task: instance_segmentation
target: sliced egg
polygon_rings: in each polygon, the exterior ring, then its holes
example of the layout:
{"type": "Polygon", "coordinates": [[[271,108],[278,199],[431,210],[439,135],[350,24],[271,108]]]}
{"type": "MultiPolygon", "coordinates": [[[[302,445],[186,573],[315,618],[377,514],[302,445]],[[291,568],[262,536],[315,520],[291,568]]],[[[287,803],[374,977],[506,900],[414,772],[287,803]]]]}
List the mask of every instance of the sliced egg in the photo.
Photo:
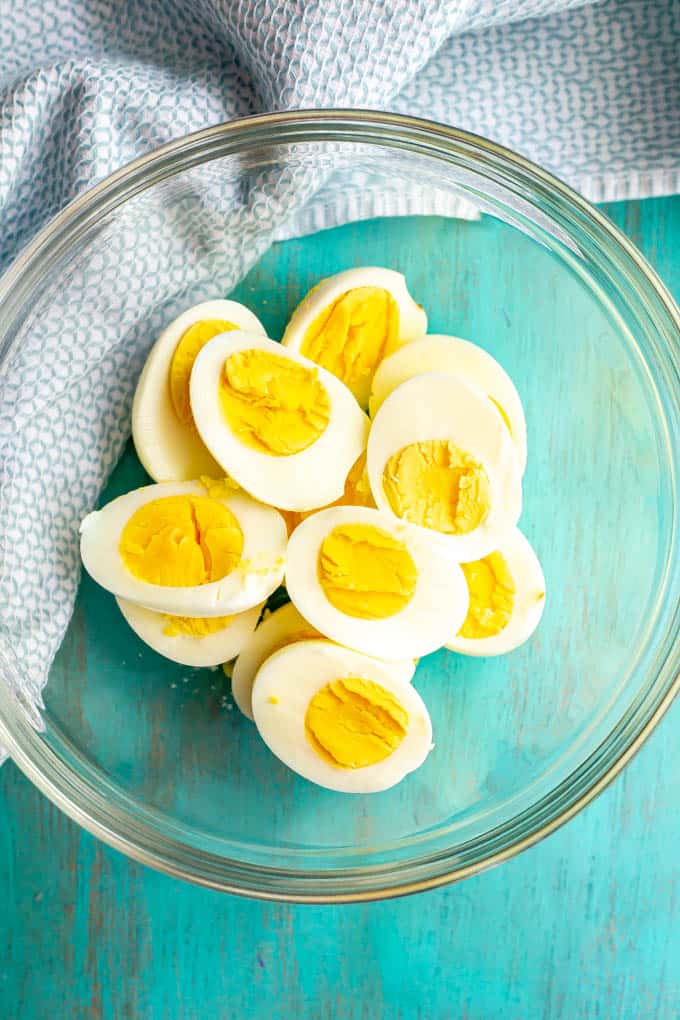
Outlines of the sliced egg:
{"type": "Polygon", "coordinates": [[[243,612],[234,615],[215,617],[186,617],[158,613],[122,598],[117,598],[118,605],[127,622],[140,639],[165,658],[192,667],[206,667],[218,665],[238,655],[254,634],[262,608],[261,604],[243,612]]]}
{"type": "Polygon", "coordinates": [[[419,694],[410,684],[396,677],[388,664],[325,641],[305,641],[279,650],[267,659],[257,673],[252,698],[253,714],[259,733],[275,755],[294,771],[312,782],[335,791],[351,793],[377,792],[392,787],[422,764],[432,747],[432,729],[428,711],[419,694]]]}
{"type": "Polygon", "coordinates": [[[456,337],[443,335],[429,335],[399,349],[381,362],[373,378],[370,400],[370,413],[373,418],[388,395],[401,384],[412,377],[432,372],[458,376],[477,385],[493,402],[501,414],[515,446],[520,468],[523,474],[526,465],[527,447],[526,422],[520,398],[512,381],[500,364],[486,351],[473,343],[456,337]]]}
{"type": "Polygon", "coordinates": [[[257,502],[242,492],[218,486],[214,489],[200,482],[152,484],[125,494],[87,516],[81,524],[81,558],[86,569],[95,581],[117,596],[162,613],[184,616],[223,616],[243,612],[263,602],[282,582],[287,538],[285,522],[278,512],[257,502]]]}
{"type": "Polygon", "coordinates": [[[367,465],[371,489],[378,507],[404,522],[410,522],[461,563],[479,559],[496,549],[519,519],[522,505],[521,474],[515,448],[499,411],[480,388],[455,376],[425,373],[401,384],[386,398],[373,421],[367,448],[367,465]]]}
{"type": "Polygon", "coordinates": [[[539,560],[525,536],[516,527],[506,538],[502,546],[480,560],[464,564],[463,569],[469,589],[469,607],[464,623],[447,643],[446,647],[457,652],[474,656],[491,656],[509,652],[523,644],[531,635],[539,624],[545,604],[545,580],[539,560]]]}
{"type": "MultiPolygon", "coordinates": [[[[375,507],[375,502],[371,493],[366,464],[366,454],[364,450],[350,470],[347,476],[343,493],[339,499],[333,502],[332,506],[360,506],[375,507]]],[[[302,512],[290,511],[281,511],[287,524],[289,536],[302,520],[319,510],[302,512]]]]}
{"type": "Polygon", "coordinates": [[[252,637],[239,655],[231,670],[232,694],[237,705],[243,714],[252,720],[252,689],[256,673],[263,662],[276,651],[291,644],[312,639],[317,639],[321,636],[300,614],[292,603],[287,603],[263,618],[252,637]]]}
{"type": "Polygon", "coordinates": [[[257,317],[240,303],[227,300],[214,300],[201,303],[187,310],[166,327],[151,350],[137,385],[132,410],[132,430],[136,451],[145,469],[155,481],[187,481],[205,474],[211,475],[219,473],[219,468],[201,440],[194,423],[189,398],[190,375],[196,356],[208,340],[225,331],[245,329],[262,335],[265,331],[257,317]]]}
{"type": "Polygon", "coordinates": [[[349,387],[362,407],[367,408],[373,374],[381,360],[402,345],[426,334],[427,318],[422,308],[414,302],[408,291],[404,276],[392,270],[378,267],[364,267],[344,271],[324,280],[310,291],[293,313],[284,333],[282,344],[299,352],[331,372],[349,387]]]}
{"type": "Polygon", "coordinates": [[[464,574],[457,563],[433,544],[426,533],[377,510],[363,507],[335,507],[323,510],[303,521],[290,537],[287,556],[286,583],[291,599],[301,614],[322,634],[336,642],[374,657],[393,661],[414,659],[441,647],[451,634],[451,612],[461,626],[467,613],[468,597],[464,574]]]}
{"type": "MultiPolygon", "coordinates": [[[[301,615],[293,603],[287,603],[264,618],[251,638],[240,653],[231,673],[233,697],[242,713],[252,720],[252,689],[256,674],[264,661],[275,652],[284,647],[304,641],[318,639],[322,637],[301,615]]],[[[409,683],[415,670],[415,662],[410,661],[389,664],[391,674],[409,683]]]]}
{"type": "Polygon", "coordinates": [[[298,354],[265,337],[253,333],[235,332],[212,339],[197,356],[191,375],[191,403],[198,432],[218,463],[250,494],[261,501],[286,510],[307,510],[328,504],[342,495],[347,474],[365,447],[369,421],[348,389],[334,376],[298,354]]]}

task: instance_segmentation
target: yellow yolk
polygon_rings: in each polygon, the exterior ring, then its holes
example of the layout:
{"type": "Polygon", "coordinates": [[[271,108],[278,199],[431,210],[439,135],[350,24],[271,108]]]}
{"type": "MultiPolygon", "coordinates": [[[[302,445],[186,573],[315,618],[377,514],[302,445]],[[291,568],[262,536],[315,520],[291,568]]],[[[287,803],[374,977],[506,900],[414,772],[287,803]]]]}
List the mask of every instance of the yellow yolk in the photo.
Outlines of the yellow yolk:
{"type": "Polygon", "coordinates": [[[408,713],[395,696],[377,683],[361,678],[351,677],[332,681],[319,690],[310,701],[305,718],[305,729],[308,740],[318,755],[334,767],[352,769],[367,767],[385,760],[396,750],[406,735],[409,722],[408,713]]]}
{"type": "Polygon", "coordinates": [[[183,635],[196,638],[202,638],[224,629],[231,623],[232,617],[228,616],[209,618],[198,618],[163,615],[167,623],[163,631],[164,635],[171,637],[183,635]]]}
{"type": "Polygon", "coordinates": [[[234,514],[223,504],[207,497],[178,495],[166,497],[152,501],[142,506],[130,517],[122,531],[119,548],[124,565],[136,578],[151,584],[178,587],[201,585],[215,581],[229,574],[239,563],[243,547],[243,534],[234,514]]]}
{"type": "Polygon", "coordinates": [[[512,436],[512,430],[510,422],[508,417],[504,409],[501,404],[492,397],[489,398],[499,412],[509,432],[512,436]]]}
{"type": "Polygon", "coordinates": [[[366,619],[383,619],[396,614],[406,606],[414,594],[417,581],[417,568],[406,547],[388,533],[371,525],[359,524],[346,524],[337,527],[327,535],[320,548],[317,567],[319,582],[329,602],[340,611],[351,616],[366,619]]]}
{"type": "Polygon", "coordinates": [[[298,511],[291,511],[279,509],[279,512],[284,519],[289,537],[305,517],[317,511],[302,512],[298,511]]]}
{"type": "Polygon", "coordinates": [[[505,628],[512,614],[516,592],[515,584],[502,553],[495,552],[481,560],[461,565],[467,581],[470,598],[468,613],[458,636],[473,639],[487,638],[497,634],[505,628]]]}
{"type": "Polygon", "coordinates": [[[170,396],[176,416],[183,424],[193,426],[194,422],[190,404],[190,376],[196,357],[208,341],[222,333],[239,328],[230,322],[219,320],[206,320],[194,323],[183,334],[175,350],[171,361],[169,375],[170,396]]]}
{"type": "Polygon", "coordinates": [[[284,456],[299,453],[314,443],[324,431],[330,419],[330,399],[315,370],[287,358],[256,349],[234,353],[225,361],[220,382],[220,398],[222,409],[231,430],[238,439],[246,445],[273,456],[284,456]]]}
{"type": "Polygon", "coordinates": [[[214,479],[208,476],[203,475],[198,479],[206,490],[209,497],[213,499],[222,499],[229,498],[235,492],[239,491],[240,487],[237,482],[227,475],[218,479],[214,479]]]}
{"type": "Polygon", "coordinates": [[[374,508],[376,504],[372,496],[366,465],[366,452],[364,451],[353,465],[348,474],[343,495],[334,505],[362,506],[374,508]]]}
{"type": "Polygon", "coordinates": [[[437,531],[456,535],[468,533],[478,527],[487,516],[490,506],[490,483],[485,469],[471,457],[448,440],[429,440],[407,445],[389,458],[382,477],[384,491],[391,508],[396,515],[411,522],[437,531]]]}
{"type": "Polygon", "coordinates": [[[360,403],[366,404],[371,379],[380,361],[396,348],[399,334],[399,308],[393,297],[384,289],[373,287],[359,287],[345,293],[323,311],[307,329],[301,347],[301,353],[334,374],[348,386],[360,403]]]}

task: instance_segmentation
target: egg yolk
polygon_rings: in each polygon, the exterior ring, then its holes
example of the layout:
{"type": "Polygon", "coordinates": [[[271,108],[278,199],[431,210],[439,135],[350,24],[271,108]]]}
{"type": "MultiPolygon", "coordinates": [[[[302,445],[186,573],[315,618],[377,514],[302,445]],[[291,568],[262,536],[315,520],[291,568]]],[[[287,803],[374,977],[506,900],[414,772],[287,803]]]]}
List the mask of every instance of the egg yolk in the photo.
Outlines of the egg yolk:
{"type": "Polygon", "coordinates": [[[372,495],[366,465],[366,452],[364,451],[355,462],[348,474],[345,485],[343,496],[333,505],[363,506],[375,508],[376,505],[372,495]]]}
{"type": "Polygon", "coordinates": [[[202,638],[213,634],[228,627],[233,617],[227,616],[208,618],[199,618],[164,615],[164,620],[167,622],[162,634],[171,637],[182,635],[197,638],[202,638]]]}
{"type": "Polygon", "coordinates": [[[301,353],[334,374],[347,385],[361,404],[366,404],[371,379],[380,361],[396,348],[399,334],[399,307],[389,291],[375,287],[360,287],[348,291],[322,311],[306,330],[301,347],[301,353]]]}
{"type": "Polygon", "coordinates": [[[516,593],[516,587],[506,561],[500,552],[495,552],[480,560],[461,565],[467,581],[470,599],[467,616],[458,636],[473,639],[487,638],[497,634],[505,628],[513,612],[516,593]]]}
{"type": "Polygon", "coordinates": [[[408,604],[415,591],[417,580],[417,568],[405,545],[394,538],[387,532],[374,526],[358,523],[338,526],[326,536],[319,550],[317,569],[319,582],[329,602],[340,611],[350,616],[366,619],[383,619],[398,613],[408,604]]]}
{"type": "Polygon", "coordinates": [[[318,378],[317,369],[311,369],[288,358],[257,349],[249,349],[232,354],[225,362],[220,381],[220,399],[222,410],[232,432],[242,443],[264,453],[275,456],[285,456],[298,453],[309,447],[322,435],[330,420],[330,401],[326,390],[318,378]]]}
{"type": "Polygon", "coordinates": [[[311,512],[290,511],[288,510],[279,509],[278,511],[284,519],[286,525],[288,537],[290,537],[295,529],[311,512]]]}
{"type": "Polygon", "coordinates": [[[490,484],[486,470],[469,455],[448,440],[428,440],[407,445],[390,457],[384,469],[382,480],[385,494],[391,508],[396,515],[413,523],[444,533],[456,535],[469,533],[483,523],[490,509],[490,484]]]}
{"type": "Polygon", "coordinates": [[[197,356],[206,343],[221,333],[239,328],[232,323],[222,320],[205,320],[194,323],[183,333],[172,357],[169,373],[170,396],[176,416],[184,425],[194,425],[190,402],[190,378],[192,369],[197,356]]]}
{"type": "Polygon", "coordinates": [[[237,482],[227,475],[216,479],[202,474],[198,479],[205,489],[209,497],[213,499],[221,499],[228,498],[239,491],[240,487],[237,482]]]}
{"type": "Polygon", "coordinates": [[[125,525],[120,538],[119,549],[125,567],[137,578],[147,583],[173,587],[196,586],[219,580],[231,572],[239,563],[243,548],[243,534],[236,518],[229,508],[216,500],[201,496],[177,495],[150,501],[135,511],[125,525]]]}
{"type": "Polygon", "coordinates": [[[356,769],[377,764],[392,755],[406,735],[409,722],[408,713],[395,696],[380,685],[367,679],[351,677],[332,681],[320,689],[309,702],[305,717],[305,729],[308,740],[319,756],[335,768],[356,769]]]}

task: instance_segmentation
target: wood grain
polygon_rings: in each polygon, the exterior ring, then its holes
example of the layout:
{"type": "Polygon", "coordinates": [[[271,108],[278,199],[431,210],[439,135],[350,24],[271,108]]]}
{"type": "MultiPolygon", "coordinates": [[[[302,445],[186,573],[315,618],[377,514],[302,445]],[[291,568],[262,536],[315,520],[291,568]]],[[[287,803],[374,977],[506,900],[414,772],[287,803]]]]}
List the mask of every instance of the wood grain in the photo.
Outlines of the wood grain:
{"type": "MultiPolygon", "coordinates": [[[[145,869],[104,847],[67,820],[10,765],[1,770],[0,887],[5,920],[0,941],[0,1019],[5,1020],[95,1020],[221,1020],[225,1018],[383,1020],[555,1020],[675,1020],[680,1013],[680,811],[680,705],[676,704],[641,753],[607,793],[559,833],[505,866],[455,887],[404,900],[342,908],[307,908],[258,904],[190,887],[145,869]]],[[[676,295],[680,297],[680,198],[614,205],[607,209],[653,263],[676,295]]],[[[150,741],[157,777],[168,766],[159,707],[150,741]]],[[[362,253],[362,226],[353,229],[358,263],[362,253]]],[[[88,704],[72,705],[74,725],[79,711],[87,716],[88,704]]],[[[71,644],[74,669],[83,645],[71,644]]],[[[155,784],[152,792],[162,801],[165,792],[155,784]]],[[[493,280],[500,292],[511,281],[493,280]]]]}

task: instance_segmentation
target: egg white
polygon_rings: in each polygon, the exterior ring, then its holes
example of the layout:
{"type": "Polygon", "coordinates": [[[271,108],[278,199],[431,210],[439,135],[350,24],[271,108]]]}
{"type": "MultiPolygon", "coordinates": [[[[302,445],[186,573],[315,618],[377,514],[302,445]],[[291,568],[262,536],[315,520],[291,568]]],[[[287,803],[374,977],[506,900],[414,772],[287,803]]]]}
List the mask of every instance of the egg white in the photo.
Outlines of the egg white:
{"type": "Polygon", "coordinates": [[[415,524],[409,525],[459,562],[479,559],[496,549],[519,519],[522,507],[521,473],[515,449],[502,417],[485,393],[475,385],[454,376],[428,373],[410,379],[400,385],[385,399],[372,424],[367,447],[367,468],[372,493],[377,506],[396,520],[383,487],[383,472],[391,456],[409,444],[431,440],[450,440],[463,451],[473,456],[486,470],[490,482],[491,504],[489,512],[480,525],[466,534],[450,535],[415,524]]]}
{"type": "MultiPolygon", "coordinates": [[[[422,307],[417,304],[410,295],[403,274],[381,267],[359,267],[343,271],[324,280],[311,290],[294,311],[288,323],[281,343],[292,350],[300,351],[308,329],[322,312],[349,291],[364,287],[380,288],[388,292],[397,304],[399,312],[399,329],[398,344],[406,344],[427,332],[427,317],[422,307]]],[[[366,383],[366,400],[360,400],[362,406],[367,406],[370,383],[370,378],[366,383]]]]}
{"type": "Polygon", "coordinates": [[[369,423],[350,391],[334,376],[307,359],[274,341],[256,334],[234,331],[210,340],[198,355],[191,376],[191,404],[198,431],[215,459],[232,478],[256,499],[285,510],[310,510],[331,503],[342,495],[347,474],[365,447],[369,423]],[[326,390],[330,401],[330,418],[326,428],[316,441],[299,453],[286,456],[273,456],[245,445],[230,429],[220,404],[219,383],[223,366],[228,357],[236,352],[257,349],[279,357],[287,358],[316,372],[319,380],[326,390]]]}
{"type": "Polygon", "coordinates": [[[174,615],[211,617],[240,613],[262,603],[281,583],[284,573],[287,534],[285,522],[276,510],[258,503],[243,492],[236,492],[218,500],[231,510],[243,531],[243,547],[241,563],[223,579],[202,585],[175,587],[152,584],[135,577],[124,565],[119,549],[121,533],[133,513],[148,502],[170,496],[183,495],[209,495],[200,482],[150,484],[121,496],[86,517],[81,524],[81,558],[86,569],[95,581],[115,595],[162,613],[174,615]]]}
{"type": "Polygon", "coordinates": [[[185,311],[165,328],[151,350],[137,384],[132,411],[132,434],[138,456],[149,475],[156,481],[186,481],[205,475],[220,474],[218,466],[194,429],[181,422],[176,416],[171,398],[169,376],[173,355],[184,333],[196,323],[209,320],[222,320],[230,322],[239,328],[263,335],[265,331],[259,320],[249,309],[237,302],[228,300],[214,300],[201,303],[185,311]]]}
{"type": "Polygon", "coordinates": [[[512,530],[498,550],[503,556],[515,583],[516,591],[513,609],[507,624],[499,633],[489,637],[476,639],[460,637],[457,629],[452,638],[447,641],[446,646],[450,650],[470,656],[493,656],[510,652],[526,642],[536,629],[541,619],[545,604],[545,579],[539,559],[529,542],[518,528],[512,530]]]}
{"type": "Polygon", "coordinates": [[[163,614],[151,610],[122,598],[116,598],[117,603],[125,619],[137,636],[157,653],[174,662],[193,667],[206,667],[218,665],[235,657],[249,641],[254,633],[262,608],[261,604],[243,612],[231,615],[227,626],[213,633],[199,637],[186,634],[168,635],[165,631],[171,621],[163,614]]]}
{"type": "Polygon", "coordinates": [[[432,747],[432,726],[426,706],[412,685],[396,677],[388,664],[325,641],[306,641],[278,650],[266,660],[257,673],[252,696],[254,720],[261,736],[272,752],[291,769],[312,782],[331,790],[350,793],[371,793],[389,789],[422,764],[432,747]],[[305,717],[309,703],[316,693],[329,682],[350,677],[357,677],[377,683],[396,697],[405,709],[409,717],[408,728],[403,740],[390,756],[377,764],[355,769],[335,768],[319,756],[308,740],[305,729],[305,717]]]}
{"type": "MultiPolygon", "coordinates": [[[[237,705],[243,714],[252,720],[252,690],[256,674],[264,661],[288,638],[300,633],[312,633],[318,640],[323,637],[301,615],[293,603],[287,603],[264,618],[238,655],[232,671],[232,694],[237,705]]],[[[415,663],[411,661],[388,663],[392,675],[409,683],[415,671],[415,663]]]]}
{"type": "Polygon", "coordinates": [[[466,340],[452,336],[431,334],[400,348],[381,362],[373,378],[369,408],[371,417],[375,417],[381,405],[391,392],[408,379],[431,372],[458,376],[475,384],[502,407],[509,421],[511,437],[515,446],[521,473],[525,471],[527,455],[527,431],[524,413],[519,395],[510,377],[498,362],[484,349],[466,340]]]}
{"type": "Polygon", "coordinates": [[[414,659],[440,648],[452,633],[451,614],[463,624],[468,608],[468,590],[462,570],[453,558],[437,549],[423,529],[415,528],[377,510],[363,507],[333,507],[319,512],[299,524],[289,540],[286,573],[286,583],[289,595],[299,611],[320,633],[336,642],[375,658],[393,661],[414,659]],[[414,561],[418,574],[414,595],[402,610],[385,619],[362,619],[343,613],[328,601],[318,577],[317,563],[320,548],[327,535],[336,527],[343,524],[366,524],[382,529],[404,544],[414,561]]]}

